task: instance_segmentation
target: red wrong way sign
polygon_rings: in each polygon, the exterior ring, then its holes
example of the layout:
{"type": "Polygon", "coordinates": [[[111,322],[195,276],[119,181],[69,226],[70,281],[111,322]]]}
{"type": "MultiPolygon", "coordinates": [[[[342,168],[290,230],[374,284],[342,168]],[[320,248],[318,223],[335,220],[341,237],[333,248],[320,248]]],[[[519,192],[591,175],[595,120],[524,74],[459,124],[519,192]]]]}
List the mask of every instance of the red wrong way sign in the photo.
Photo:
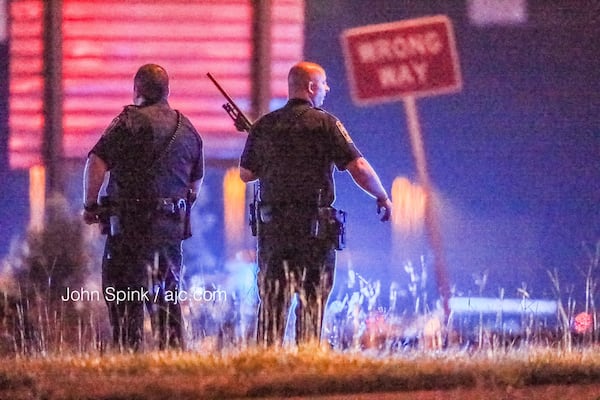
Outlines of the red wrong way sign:
{"type": "Polygon", "coordinates": [[[354,101],[359,104],[364,104],[390,101],[410,96],[419,97],[451,92],[460,90],[462,83],[452,24],[445,15],[434,16],[355,28],[344,31],[341,38],[354,101]]]}

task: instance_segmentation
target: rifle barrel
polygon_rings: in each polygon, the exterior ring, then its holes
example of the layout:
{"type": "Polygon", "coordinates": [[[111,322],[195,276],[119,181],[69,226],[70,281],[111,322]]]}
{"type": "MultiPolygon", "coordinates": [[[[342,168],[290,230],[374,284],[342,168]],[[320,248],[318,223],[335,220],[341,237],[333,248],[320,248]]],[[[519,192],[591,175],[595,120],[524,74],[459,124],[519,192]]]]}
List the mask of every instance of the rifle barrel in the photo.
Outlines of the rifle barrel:
{"type": "Polygon", "coordinates": [[[228,94],[220,85],[209,71],[207,74],[208,77],[213,83],[221,93],[232,106],[236,108],[235,104],[231,97],[228,94]]]}
{"type": "Polygon", "coordinates": [[[206,76],[210,79],[227,101],[228,103],[223,106],[224,108],[234,121],[239,117],[243,122],[244,126],[248,128],[243,130],[247,130],[253,125],[250,121],[244,114],[225,90],[221,86],[213,76],[209,71],[206,76]]]}

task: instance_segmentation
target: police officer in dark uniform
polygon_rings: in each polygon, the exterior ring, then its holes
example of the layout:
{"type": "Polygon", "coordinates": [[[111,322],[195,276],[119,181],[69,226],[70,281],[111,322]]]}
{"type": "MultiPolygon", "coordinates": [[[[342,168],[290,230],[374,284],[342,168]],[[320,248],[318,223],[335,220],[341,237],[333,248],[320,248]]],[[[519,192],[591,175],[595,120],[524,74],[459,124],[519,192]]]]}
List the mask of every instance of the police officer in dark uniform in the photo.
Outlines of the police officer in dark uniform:
{"type": "Polygon", "coordinates": [[[89,224],[99,222],[104,225],[107,236],[102,266],[102,283],[116,347],[134,350],[140,349],[143,337],[144,304],[149,308],[155,333],[159,338],[160,348],[184,346],[182,317],[179,300],[182,278],[182,240],[190,236],[189,212],[201,185],[204,172],[203,145],[201,138],[189,119],[180,112],[171,108],[167,100],[169,92],[169,79],[166,71],[159,65],[149,64],[141,66],[134,77],[134,105],[126,106],[107,129],[88,155],[84,172],[84,220],[89,224]],[[109,178],[106,190],[107,197],[98,197],[104,178],[108,172],[109,178]]]}
{"type": "Polygon", "coordinates": [[[245,182],[258,180],[260,199],[257,209],[258,225],[258,254],[259,272],[258,281],[260,300],[257,331],[259,344],[267,346],[282,344],[290,304],[296,295],[296,343],[306,343],[320,339],[324,309],[334,281],[335,251],[339,246],[337,237],[341,222],[337,211],[331,207],[335,196],[333,176],[334,167],[341,171],[348,170],[357,185],[376,198],[377,212],[383,211],[382,221],[389,220],[392,205],[376,173],[354,144],[341,122],[332,115],[319,108],[329,90],[324,69],[316,63],[300,62],[291,68],[288,78],[289,100],[285,106],[262,117],[252,126],[240,159],[240,177],[245,182]]]}

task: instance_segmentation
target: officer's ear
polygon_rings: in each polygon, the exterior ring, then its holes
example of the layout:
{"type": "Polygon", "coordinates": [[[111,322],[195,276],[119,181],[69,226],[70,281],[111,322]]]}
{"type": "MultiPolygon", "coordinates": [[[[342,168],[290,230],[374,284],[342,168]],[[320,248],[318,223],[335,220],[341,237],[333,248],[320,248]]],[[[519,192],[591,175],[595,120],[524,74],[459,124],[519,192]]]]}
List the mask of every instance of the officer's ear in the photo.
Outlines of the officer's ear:
{"type": "Polygon", "coordinates": [[[138,95],[134,97],[133,101],[135,106],[141,106],[145,105],[146,101],[145,97],[142,95],[138,95]]]}
{"type": "Polygon", "coordinates": [[[307,90],[309,94],[314,94],[314,86],[315,84],[312,80],[308,82],[307,90]]]}

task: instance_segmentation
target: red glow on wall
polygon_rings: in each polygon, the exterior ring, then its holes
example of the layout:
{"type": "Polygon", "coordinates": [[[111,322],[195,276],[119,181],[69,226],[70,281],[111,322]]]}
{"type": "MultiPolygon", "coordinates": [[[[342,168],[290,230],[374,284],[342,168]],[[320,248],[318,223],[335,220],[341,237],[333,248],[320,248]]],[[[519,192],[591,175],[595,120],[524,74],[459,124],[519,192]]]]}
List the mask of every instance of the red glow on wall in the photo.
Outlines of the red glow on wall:
{"type": "MultiPolygon", "coordinates": [[[[63,125],[65,158],[83,158],[123,105],[131,104],[132,78],[139,65],[151,62],[163,65],[171,76],[171,105],[185,113],[198,128],[205,141],[207,158],[237,158],[245,137],[236,132],[230,119],[221,108],[222,98],[206,77],[206,72],[212,72],[243,110],[249,106],[252,8],[250,0],[208,0],[157,2],[150,0],[130,2],[107,0],[101,2],[80,0],[63,0],[63,74],[64,108],[63,125]]],[[[43,0],[16,0],[10,2],[10,61],[9,140],[10,164],[12,168],[25,168],[40,163],[43,127],[42,104],[43,83],[42,76],[42,22],[43,0]]],[[[302,58],[304,23],[304,0],[279,0],[272,5],[272,71],[271,90],[274,98],[285,98],[287,94],[287,72],[291,64],[302,58]]]]}

